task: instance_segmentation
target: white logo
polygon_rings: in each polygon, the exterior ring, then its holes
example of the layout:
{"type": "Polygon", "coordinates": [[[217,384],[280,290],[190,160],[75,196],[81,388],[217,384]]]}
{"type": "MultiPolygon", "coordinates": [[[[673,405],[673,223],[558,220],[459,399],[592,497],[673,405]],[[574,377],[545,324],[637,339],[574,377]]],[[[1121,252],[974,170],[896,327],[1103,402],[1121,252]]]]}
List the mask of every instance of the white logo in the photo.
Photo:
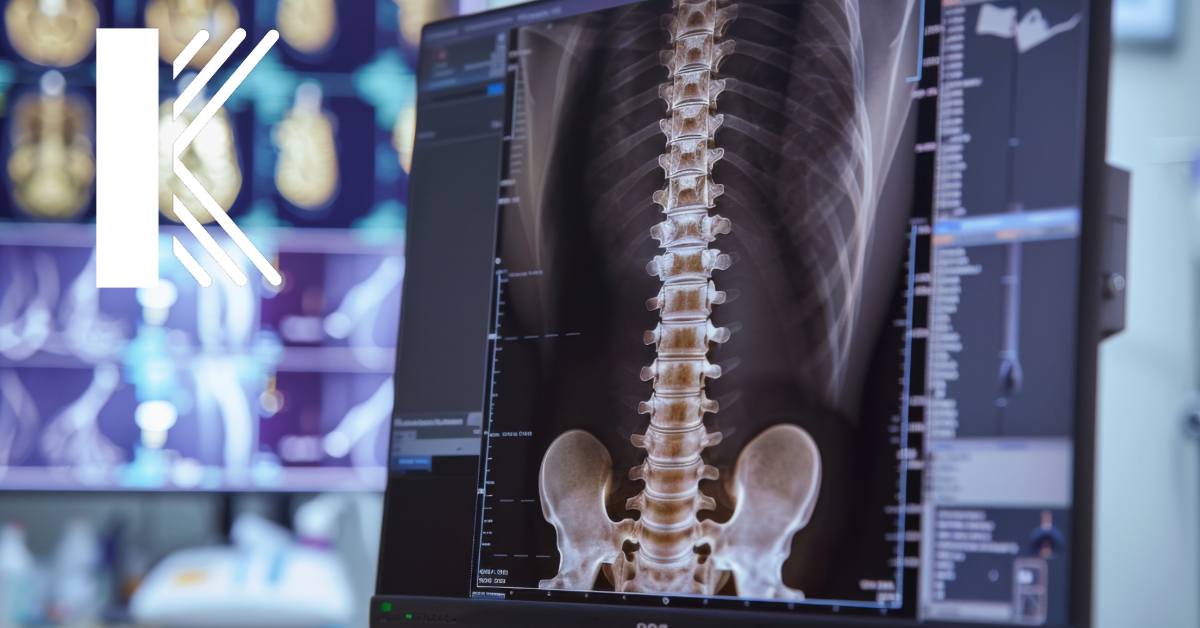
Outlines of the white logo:
{"type": "MultiPolygon", "coordinates": [[[[97,29],[97,287],[153,287],[158,282],[157,167],[158,31],[151,29],[97,29]]],[[[172,145],[173,171],[228,236],[272,285],[280,285],[283,279],[179,158],[275,43],[280,35],[273,29],[267,33],[172,145]]],[[[248,278],[175,195],[173,213],[236,284],[244,287],[248,278]]],[[[173,118],[177,119],[246,37],[245,29],[237,29],[173,103],[173,118]]],[[[173,253],[203,287],[210,287],[213,280],[177,238],[173,238],[173,253]]],[[[177,77],[209,38],[208,31],[199,31],[173,62],[173,79],[177,77]]]]}

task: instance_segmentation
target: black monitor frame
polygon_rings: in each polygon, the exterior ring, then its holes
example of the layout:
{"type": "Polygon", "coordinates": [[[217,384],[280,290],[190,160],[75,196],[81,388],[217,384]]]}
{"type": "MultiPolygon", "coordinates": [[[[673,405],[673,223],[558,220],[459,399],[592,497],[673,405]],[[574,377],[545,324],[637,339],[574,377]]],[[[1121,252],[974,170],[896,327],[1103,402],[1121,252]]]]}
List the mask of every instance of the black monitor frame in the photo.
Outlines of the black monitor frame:
{"type": "MultiPolygon", "coordinates": [[[[1106,329],[1103,312],[1114,295],[1105,295],[1106,270],[1112,254],[1106,219],[1113,203],[1123,204],[1128,200],[1111,198],[1114,176],[1106,161],[1110,57],[1112,50],[1112,0],[1090,0],[1087,65],[1079,271],[1074,439],[1073,545],[1070,608],[1071,625],[1077,628],[1093,626],[1096,410],[1099,341],[1119,329],[1106,329]]],[[[587,627],[627,626],[641,628],[744,626],[791,626],[880,628],[914,626],[920,622],[883,616],[840,617],[737,611],[612,606],[596,604],[430,597],[387,594],[378,590],[371,602],[370,627],[383,628],[396,624],[423,626],[458,624],[470,626],[521,627],[533,625],[587,627]],[[403,612],[397,616],[380,610],[385,603],[403,612]]],[[[501,10],[448,19],[433,24],[437,26],[476,20],[501,10]]],[[[981,625],[931,620],[928,625],[950,628],[981,625]]],[[[404,309],[411,301],[406,282],[402,300],[401,327],[404,323],[404,309]]],[[[388,512],[395,512],[385,504],[382,528],[384,537],[389,527],[388,512]]],[[[556,0],[537,0],[521,7],[533,8],[556,0]]],[[[382,580],[383,559],[381,555],[377,584],[382,580]]],[[[422,237],[410,229],[406,237],[422,237]]]]}

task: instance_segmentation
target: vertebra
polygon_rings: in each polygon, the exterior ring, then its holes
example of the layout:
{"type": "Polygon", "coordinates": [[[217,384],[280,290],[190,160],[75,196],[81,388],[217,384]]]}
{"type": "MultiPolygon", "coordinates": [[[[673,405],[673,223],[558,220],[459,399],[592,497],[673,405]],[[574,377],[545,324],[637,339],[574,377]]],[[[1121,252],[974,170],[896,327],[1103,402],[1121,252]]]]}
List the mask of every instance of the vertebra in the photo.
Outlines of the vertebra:
{"type": "Polygon", "coordinates": [[[642,339],[656,347],[657,358],[640,372],[643,381],[653,381],[653,394],[638,410],[651,416],[648,430],[631,438],[633,445],[647,451],[646,461],[630,470],[628,478],[645,482],[645,489],[625,504],[642,515],[637,521],[610,522],[604,505],[611,489],[611,458],[598,441],[586,432],[572,431],[558,437],[545,454],[538,484],[545,517],[556,527],[561,558],[559,575],[540,584],[546,588],[590,588],[601,565],[617,591],[714,595],[727,573],[733,575],[740,595],[793,598],[804,596],[782,584],[780,568],[788,555],[792,534],[806,524],[815,502],[820,473],[819,453],[809,434],[794,425],[777,425],[767,430],[743,449],[731,486],[737,509],[727,525],[697,519],[698,512],[715,509],[715,500],[699,491],[700,480],[718,480],[719,471],[702,460],[703,449],[720,443],[720,432],[707,433],[703,414],[718,412],[718,403],[705,397],[705,379],[721,377],[721,367],[707,361],[710,344],[726,342],[732,333],[711,323],[712,306],[723,303],[726,295],[717,289],[711,275],[732,265],[731,257],[708,245],[733,228],[729,219],[708,213],[725,189],[712,181],[712,166],[725,155],[715,144],[715,134],[724,118],[716,112],[716,100],[727,84],[715,75],[722,59],[734,50],[734,41],[721,41],[725,26],[737,15],[737,5],[724,0],[675,0],[675,14],[666,21],[672,47],[660,55],[669,77],[658,93],[667,103],[668,117],[659,123],[668,141],[659,162],[665,173],[666,186],[652,197],[667,217],[650,231],[666,252],[651,259],[645,269],[664,283],[657,296],[646,301],[649,310],[659,310],[661,322],[642,339]],[[633,551],[622,550],[628,541],[636,544],[633,551]]]}

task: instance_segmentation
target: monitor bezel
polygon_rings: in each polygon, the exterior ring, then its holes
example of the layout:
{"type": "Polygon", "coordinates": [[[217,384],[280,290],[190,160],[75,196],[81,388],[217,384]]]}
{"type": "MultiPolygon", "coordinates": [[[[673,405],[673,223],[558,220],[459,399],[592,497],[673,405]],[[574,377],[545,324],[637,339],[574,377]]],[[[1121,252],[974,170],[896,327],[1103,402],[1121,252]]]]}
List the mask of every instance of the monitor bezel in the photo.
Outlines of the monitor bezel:
{"type": "MultiPolygon", "coordinates": [[[[1106,209],[1108,166],[1106,162],[1109,74],[1112,45],[1112,0],[1089,0],[1087,59],[1084,119],[1083,162],[1076,351],[1074,444],[1073,543],[1069,626],[1087,628],[1093,625],[1093,591],[1097,380],[1099,343],[1102,339],[1100,314],[1103,301],[1103,221],[1106,209]]],[[[921,623],[911,618],[818,615],[756,611],[740,611],[622,606],[595,604],[394,595],[377,591],[371,602],[370,628],[384,628],[390,623],[402,621],[407,625],[528,626],[532,622],[545,625],[570,624],[578,627],[622,625],[665,628],[670,624],[693,627],[720,626],[750,622],[757,626],[793,626],[802,621],[805,626],[839,628],[898,628],[921,623]],[[396,620],[380,611],[384,602],[411,617],[396,620]]],[[[422,41],[428,28],[483,19],[512,11],[514,6],[436,21],[422,27],[422,41]]],[[[986,625],[982,624],[935,621],[929,625],[949,628],[986,625]]],[[[537,0],[518,6],[523,9],[554,3],[561,0],[537,0]]],[[[381,534],[386,537],[388,508],[386,492],[381,534]]],[[[400,322],[402,331],[407,295],[403,295],[400,322]]],[[[383,560],[377,566],[377,584],[382,581],[383,560]]],[[[422,45],[418,52],[418,69],[425,51],[422,45]]]]}

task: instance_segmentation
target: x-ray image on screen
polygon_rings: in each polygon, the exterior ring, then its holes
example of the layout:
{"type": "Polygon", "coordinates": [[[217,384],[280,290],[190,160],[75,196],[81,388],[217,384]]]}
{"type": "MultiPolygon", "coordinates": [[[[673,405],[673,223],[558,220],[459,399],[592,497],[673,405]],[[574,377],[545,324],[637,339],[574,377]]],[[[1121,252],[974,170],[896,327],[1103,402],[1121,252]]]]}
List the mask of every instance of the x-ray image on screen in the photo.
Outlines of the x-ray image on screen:
{"type": "Polygon", "coordinates": [[[479,532],[479,586],[683,594],[790,600],[813,598],[879,601],[861,581],[897,582],[895,550],[881,530],[870,542],[850,542],[845,530],[898,525],[884,514],[902,474],[885,434],[899,407],[896,318],[903,319],[911,188],[912,166],[911,76],[916,70],[920,7],[917,2],[866,2],[855,12],[842,2],[751,2],[650,2],[516,29],[513,48],[520,64],[513,82],[513,143],[505,194],[521,201],[501,211],[496,292],[498,349],[493,360],[492,424],[485,475],[494,496],[479,532]],[[867,479],[863,470],[879,465],[890,469],[867,479]]]}
{"type": "Polygon", "coordinates": [[[1076,569],[1086,555],[1086,510],[1074,505],[1087,490],[1088,407],[1075,407],[1092,375],[1081,352],[1093,342],[1079,310],[1094,282],[1080,251],[1100,207],[1085,208],[1083,190],[1096,191],[1085,160],[1093,133],[1091,63],[1104,56],[1104,29],[1086,2],[826,0],[548,0],[429,25],[421,42],[407,281],[400,333],[378,601],[396,604],[389,621],[410,612],[463,613],[461,621],[522,622],[526,617],[704,621],[708,611],[761,613],[754,621],[787,623],[788,614],[926,621],[1067,625],[1086,583],[1076,569]]]}

